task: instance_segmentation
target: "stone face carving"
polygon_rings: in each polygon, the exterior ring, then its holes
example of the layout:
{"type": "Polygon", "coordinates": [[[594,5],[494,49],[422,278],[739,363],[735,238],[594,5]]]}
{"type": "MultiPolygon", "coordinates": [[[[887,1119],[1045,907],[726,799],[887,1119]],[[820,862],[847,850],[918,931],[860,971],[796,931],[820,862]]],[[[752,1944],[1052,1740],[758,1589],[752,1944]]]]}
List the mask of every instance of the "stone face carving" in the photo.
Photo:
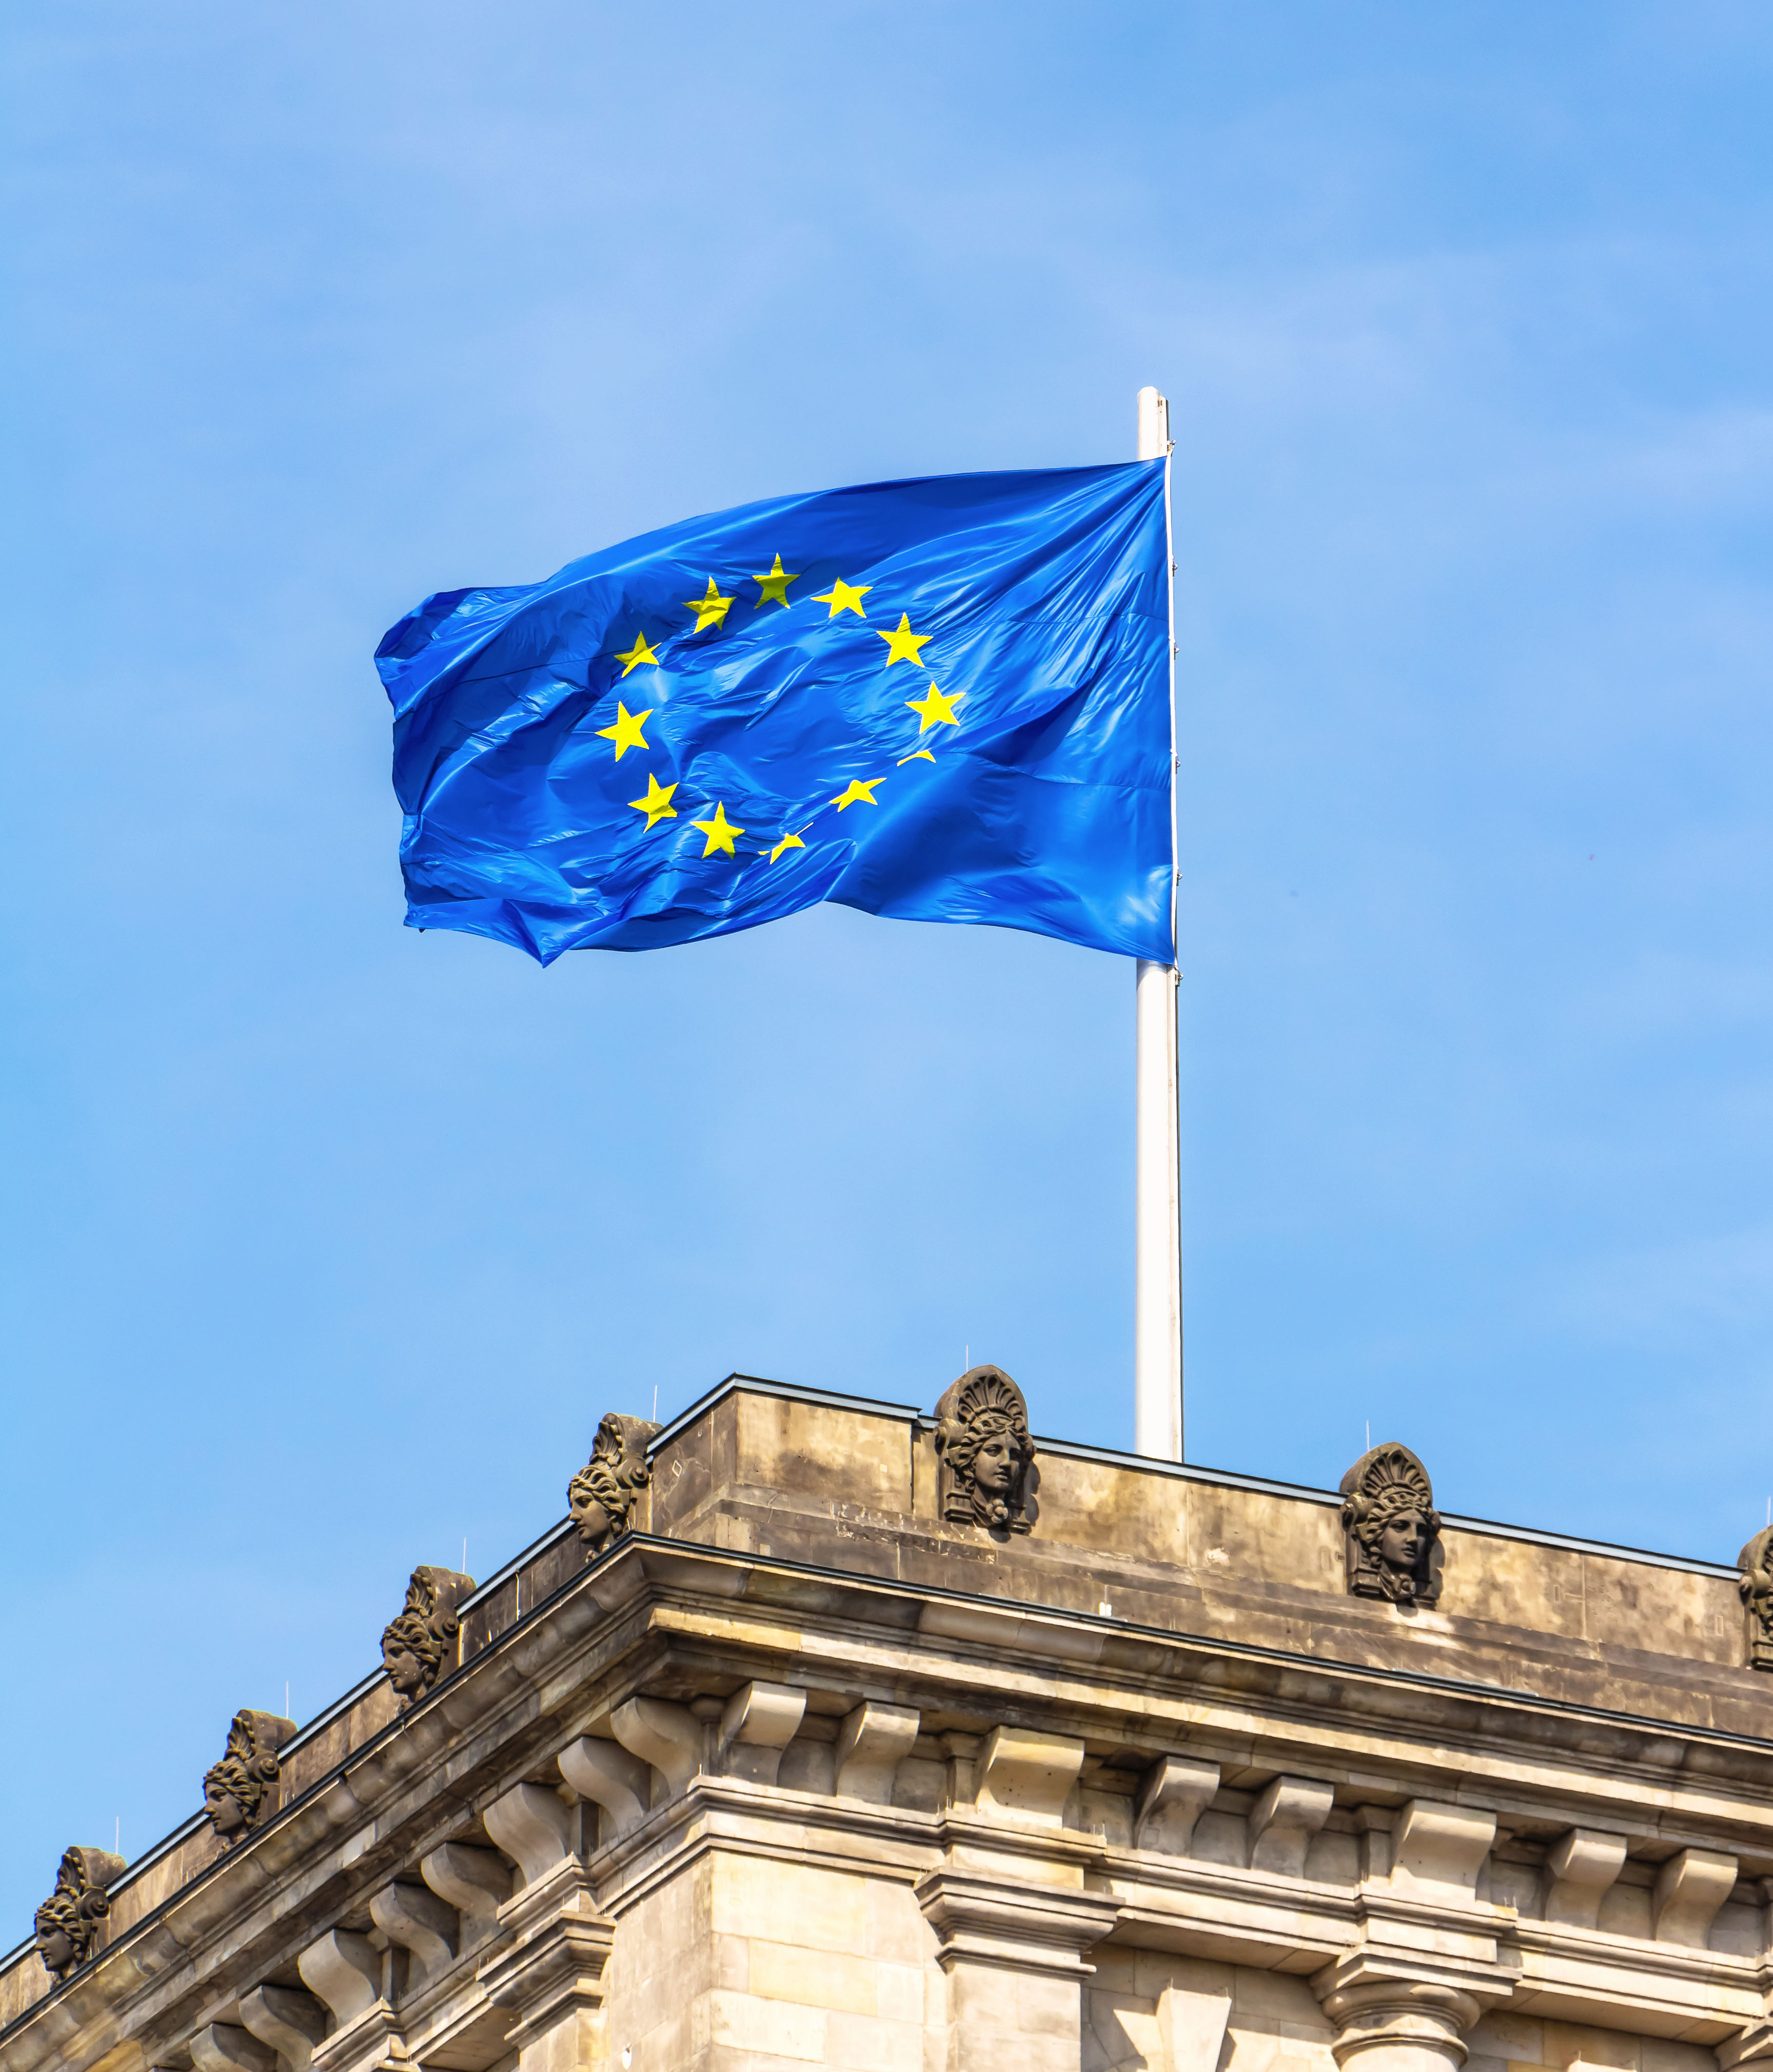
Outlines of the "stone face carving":
{"type": "Polygon", "coordinates": [[[1345,1533],[1347,1590],[1353,1594],[1385,1598],[1401,1606],[1432,1605],[1440,1595],[1439,1519],[1434,1508],[1430,1481],[1420,1461],[1409,1449],[1396,1442],[1385,1442],[1364,1453],[1341,1479],[1342,1520],[1345,1533]]]}
{"type": "Polygon", "coordinates": [[[216,1834],[229,1844],[237,1842],[276,1809],[276,1786],[281,1772],[278,1752],[296,1733],[294,1721],[264,1712],[241,1710],[230,1724],[224,1756],[206,1773],[204,1780],[204,1807],[216,1834]]]}
{"type": "Polygon", "coordinates": [[[569,1507],[589,1560],[602,1553],[629,1528],[639,1493],[651,1478],[646,1446],[662,1428],[648,1420],[613,1412],[605,1414],[598,1428],[590,1461],[572,1479],[568,1491],[569,1507]]]}
{"type": "Polygon", "coordinates": [[[62,1857],[53,1893],[35,1912],[35,1947],[46,1967],[59,1983],[93,1954],[100,1923],[110,1910],[107,1889],[126,1867],[123,1857],[95,1848],[76,1846],[69,1848],[62,1857]]]}
{"type": "Polygon", "coordinates": [[[940,1464],[939,1503],[942,1517],[948,1523],[979,1526],[998,1534],[1030,1532],[1038,1512],[1032,1487],[1035,1448],[1029,1433],[1025,1398],[1010,1376],[993,1366],[972,1368],[949,1387],[937,1403],[936,1443],[940,1464]]]}
{"type": "Polygon", "coordinates": [[[1738,1586],[1746,1614],[1748,1666],[1757,1670],[1773,1671],[1773,1526],[1757,1532],[1742,1548],[1738,1559],[1741,1574],[1738,1586]]]}
{"type": "Polygon", "coordinates": [[[459,1605],[477,1587],[472,1577],[437,1567],[422,1566],[412,1572],[403,1609],[383,1631],[381,1650],[389,1681],[405,1709],[426,1694],[456,1663],[459,1630],[459,1605]]]}

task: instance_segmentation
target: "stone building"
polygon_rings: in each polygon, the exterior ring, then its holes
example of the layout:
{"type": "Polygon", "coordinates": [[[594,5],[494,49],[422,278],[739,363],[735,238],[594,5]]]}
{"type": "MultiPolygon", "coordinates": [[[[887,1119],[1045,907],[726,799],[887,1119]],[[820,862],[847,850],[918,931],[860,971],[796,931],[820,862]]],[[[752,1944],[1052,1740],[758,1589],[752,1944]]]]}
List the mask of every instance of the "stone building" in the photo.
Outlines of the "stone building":
{"type": "Polygon", "coordinates": [[[1426,1472],[1402,1445],[1374,1448],[1331,1494],[1031,1438],[1015,1384],[979,1368],[948,1390],[936,1414],[736,1377],[666,1429],[607,1417],[562,1523],[488,1582],[422,1568],[384,1637],[385,1667],[307,1726],[247,1711],[222,1724],[201,1812],[134,1865],[81,1845],[47,1865],[36,1935],[0,1963],[0,2064],[9,2072],[359,2072],[410,2066],[450,2072],[1221,2072],[1726,2071],[1773,2054],[1768,1878],[1773,1875],[1768,1535],[1751,1540],[1738,1571],[1435,1514],[1426,1472]]]}

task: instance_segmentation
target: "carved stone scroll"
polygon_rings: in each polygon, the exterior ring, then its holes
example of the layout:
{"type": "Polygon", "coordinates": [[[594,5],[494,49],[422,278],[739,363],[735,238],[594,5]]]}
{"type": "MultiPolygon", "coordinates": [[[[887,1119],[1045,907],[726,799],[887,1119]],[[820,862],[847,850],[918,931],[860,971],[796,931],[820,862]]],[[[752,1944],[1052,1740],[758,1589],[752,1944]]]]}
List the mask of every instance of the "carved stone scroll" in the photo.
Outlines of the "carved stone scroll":
{"type": "Polygon", "coordinates": [[[631,1527],[640,1493],[651,1478],[647,1447],[662,1427],[648,1420],[613,1412],[606,1414],[599,1425],[589,1462],[572,1478],[568,1492],[569,1507],[589,1560],[602,1553],[631,1527]]]}
{"type": "Polygon", "coordinates": [[[472,1577],[437,1567],[421,1566],[411,1572],[403,1609],[384,1630],[381,1644],[385,1668],[404,1709],[413,1704],[459,1663],[459,1605],[477,1587],[472,1577]]]}
{"type": "Polygon", "coordinates": [[[95,1848],[75,1845],[64,1852],[52,1894],[35,1912],[36,1949],[46,1968],[60,1982],[94,1954],[100,1925],[110,1910],[107,1889],[126,1867],[123,1857],[95,1848]]]}
{"type": "Polygon", "coordinates": [[[1757,1532],[1740,1551],[1738,1589],[1746,1614],[1747,1666],[1757,1670],[1773,1671],[1773,1526],[1757,1532]]]}
{"type": "Polygon", "coordinates": [[[942,1517],[950,1523],[977,1526],[997,1534],[1029,1532],[1039,1511],[1033,1494],[1035,1445],[1029,1432],[1026,1400],[1011,1377],[994,1366],[974,1367],[951,1385],[937,1403],[936,1442],[940,1463],[938,1501],[942,1517]]]}
{"type": "Polygon", "coordinates": [[[241,1710],[230,1723],[224,1756],[205,1774],[203,1783],[205,1811],[217,1836],[230,1844],[237,1842],[276,1811],[280,1766],[278,1752],[298,1731],[293,1720],[264,1712],[241,1710]]]}
{"type": "Polygon", "coordinates": [[[1434,1508],[1430,1480],[1421,1462],[1406,1446],[1387,1441],[1364,1453],[1341,1479],[1348,1593],[1386,1599],[1401,1606],[1432,1605],[1440,1595],[1440,1520],[1434,1508]]]}

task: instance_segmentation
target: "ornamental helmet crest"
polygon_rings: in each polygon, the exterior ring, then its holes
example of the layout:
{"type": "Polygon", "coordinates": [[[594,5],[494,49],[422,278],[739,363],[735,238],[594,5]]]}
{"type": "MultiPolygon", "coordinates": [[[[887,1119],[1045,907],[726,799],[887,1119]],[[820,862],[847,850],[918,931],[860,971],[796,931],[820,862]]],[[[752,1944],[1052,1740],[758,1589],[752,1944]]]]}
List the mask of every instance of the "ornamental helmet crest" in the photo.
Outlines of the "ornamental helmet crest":
{"type": "Polygon", "coordinates": [[[1409,1511],[1421,1513],[1426,1531],[1438,1532],[1440,1521],[1433,1507],[1432,1489],[1425,1468],[1411,1450],[1397,1442],[1385,1442],[1366,1453],[1343,1479],[1343,1523],[1371,1551],[1389,1522],[1409,1511]]]}
{"type": "Polygon", "coordinates": [[[954,1406],[953,1422],[977,1429],[1006,1429],[1023,1441],[1028,1437],[1026,1405],[1020,1390],[1009,1377],[996,1368],[983,1367],[964,1379],[954,1406]]]}

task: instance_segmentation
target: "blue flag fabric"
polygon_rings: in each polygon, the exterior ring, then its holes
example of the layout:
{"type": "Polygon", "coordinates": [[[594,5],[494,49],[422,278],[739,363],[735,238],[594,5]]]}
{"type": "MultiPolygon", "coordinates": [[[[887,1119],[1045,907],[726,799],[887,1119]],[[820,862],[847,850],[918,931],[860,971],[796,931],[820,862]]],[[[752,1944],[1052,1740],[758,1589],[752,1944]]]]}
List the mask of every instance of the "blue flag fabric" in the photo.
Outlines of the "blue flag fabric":
{"type": "Polygon", "coordinates": [[[1014,926],[1114,952],[1172,961],[1173,835],[1164,462],[911,479],[774,500],[669,526],[574,562],[540,584],[438,593],[385,635],[376,662],[395,709],[394,783],[405,816],[401,850],[410,926],[464,930],[516,944],[546,964],[569,948],[648,949],[757,925],[826,898],[896,918],[1014,926]]]}

